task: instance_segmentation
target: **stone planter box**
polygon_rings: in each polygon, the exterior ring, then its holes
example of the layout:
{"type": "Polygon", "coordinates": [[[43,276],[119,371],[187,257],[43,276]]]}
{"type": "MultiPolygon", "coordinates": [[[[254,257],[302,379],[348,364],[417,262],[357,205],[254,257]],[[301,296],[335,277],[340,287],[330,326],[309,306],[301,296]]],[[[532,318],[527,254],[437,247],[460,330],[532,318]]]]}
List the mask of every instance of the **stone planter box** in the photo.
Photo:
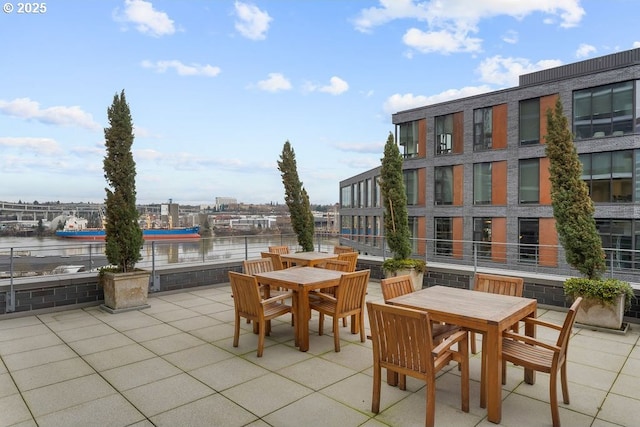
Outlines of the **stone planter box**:
{"type": "Polygon", "coordinates": [[[625,294],[620,294],[614,304],[606,304],[598,299],[584,297],[583,301],[578,310],[576,316],[576,322],[585,325],[593,326],[610,329],[621,330],[622,326],[625,304],[625,294]]]}
{"type": "Polygon", "coordinates": [[[100,307],[111,313],[117,313],[126,311],[137,310],[150,307],[147,303],[149,284],[150,272],[142,270],[126,273],[117,273],[105,272],[101,280],[104,292],[104,304],[100,307]]]}

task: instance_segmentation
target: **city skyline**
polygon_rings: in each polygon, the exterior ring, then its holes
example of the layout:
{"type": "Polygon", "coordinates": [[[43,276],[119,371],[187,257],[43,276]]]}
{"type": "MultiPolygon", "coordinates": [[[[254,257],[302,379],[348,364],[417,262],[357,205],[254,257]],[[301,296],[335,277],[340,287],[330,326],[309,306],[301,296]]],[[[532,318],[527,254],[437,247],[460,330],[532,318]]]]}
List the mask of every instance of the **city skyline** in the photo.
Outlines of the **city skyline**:
{"type": "Polygon", "coordinates": [[[387,135],[392,130],[391,113],[515,86],[520,75],[640,46],[634,20],[639,7],[635,1],[586,2],[575,0],[541,0],[536,2],[452,0],[447,2],[397,0],[345,2],[207,1],[185,2],[126,0],[57,2],[29,3],[31,10],[10,1],[0,16],[0,34],[4,41],[2,90],[0,94],[0,179],[4,184],[0,200],[21,201],[103,202],[105,182],[102,169],[106,112],[116,93],[124,89],[130,106],[136,134],[133,150],[137,168],[137,191],[139,204],[165,203],[170,199],[181,205],[211,204],[217,197],[231,197],[248,204],[284,203],[284,191],[277,165],[284,143],[289,140],[295,152],[300,179],[309,193],[312,204],[330,205],[339,201],[339,182],[379,165],[387,135]]]}

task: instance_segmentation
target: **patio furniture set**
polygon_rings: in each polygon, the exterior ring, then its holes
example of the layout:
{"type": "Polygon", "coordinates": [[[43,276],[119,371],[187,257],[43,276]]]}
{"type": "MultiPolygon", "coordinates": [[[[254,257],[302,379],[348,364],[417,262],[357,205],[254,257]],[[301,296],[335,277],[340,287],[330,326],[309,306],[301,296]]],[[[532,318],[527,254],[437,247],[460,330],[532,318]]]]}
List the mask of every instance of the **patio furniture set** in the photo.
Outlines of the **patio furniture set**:
{"type": "Polygon", "coordinates": [[[410,276],[399,276],[380,280],[384,301],[364,303],[370,270],[356,271],[357,253],[338,246],[333,253],[310,252],[290,253],[286,247],[269,247],[260,259],[244,261],[244,273],[229,272],[235,307],[235,329],[233,345],[238,346],[241,317],[254,322],[254,332],[259,334],[257,356],[262,357],[265,336],[270,330],[270,320],[291,313],[296,347],[302,352],[309,351],[309,321],[313,309],[319,313],[319,336],[324,333],[324,315],[331,316],[335,351],[340,352],[340,319],[351,318],[351,334],[360,334],[361,341],[365,342],[365,309],[368,314],[373,352],[373,387],[372,412],[379,413],[381,390],[381,369],[386,368],[388,385],[406,389],[406,375],[424,380],[426,384],[426,427],[435,425],[435,374],[454,361],[460,370],[462,411],[469,412],[469,349],[476,354],[475,333],[482,334],[482,356],[480,406],[487,409],[487,419],[494,423],[501,423],[502,405],[501,385],[505,383],[507,362],[523,367],[525,383],[535,384],[535,371],[550,373],[550,398],[553,427],[560,426],[557,392],[557,375],[559,371],[564,403],[569,404],[566,364],[566,355],[570,334],[581,299],[577,299],[569,310],[563,325],[555,325],[536,319],[537,301],[523,296],[523,278],[476,273],[473,290],[436,286],[414,291],[410,276]],[[557,332],[558,338],[555,344],[535,339],[536,327],[550,328],[557,332]],[[518,333],[521,321],[524,325],[524,334],[518,333]],[[291,299],[291,306],[284,302],[291,299]]]}

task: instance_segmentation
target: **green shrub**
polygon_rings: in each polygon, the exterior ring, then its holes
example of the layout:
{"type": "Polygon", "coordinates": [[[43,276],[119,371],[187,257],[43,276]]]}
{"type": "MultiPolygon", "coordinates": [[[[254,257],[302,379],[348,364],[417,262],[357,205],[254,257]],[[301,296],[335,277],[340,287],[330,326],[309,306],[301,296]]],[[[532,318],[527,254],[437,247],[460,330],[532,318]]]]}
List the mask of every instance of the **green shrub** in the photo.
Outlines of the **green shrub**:
{"type": "Polygon", "coordinates": [[[620,294],[625,294],[625,311],[629,309],[631,305],[631,300],[635,298],[633,289],[629,283],[618,279],[600,279],[578,278],[569,278],[564,283],[564,291],[565,295],[575,298],[579,296],[583,296],[600,300],[606,304],[613,304],[620,294]]]}
{"type": "Polygon", "coordinates": [[[416,259],[412,259],[408,258],[404,259],[389,258],[383,261],[382,268],[385,272],[395,273],[399,270],[408,269],[412,268],[419,273],[424,273],[426,270],[426,263],[424,260],[416,259]]]}

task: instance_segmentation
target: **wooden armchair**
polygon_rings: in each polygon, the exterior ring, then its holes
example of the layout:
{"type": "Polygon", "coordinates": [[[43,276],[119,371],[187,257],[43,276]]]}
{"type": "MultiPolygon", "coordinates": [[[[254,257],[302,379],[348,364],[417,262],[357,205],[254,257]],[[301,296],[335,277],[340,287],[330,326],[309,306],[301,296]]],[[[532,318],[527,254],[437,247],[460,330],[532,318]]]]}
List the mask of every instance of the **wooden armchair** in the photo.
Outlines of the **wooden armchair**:
{"type": "Polygon", "coordinates": [[[283,300],[292,297],[291,293],[281,295],[262,300],[260,293],[258,283],[255,277],[241,273],[230,271],[229,276],[234,301],[235,315],[233,347],[238,347],[240,327],[240,318],[243,317],[257,324],[258,342],[257,357],[262,357],[265,337],[268,333],[267,328],[267,321],[292,312],[291,306],[284,304],[283,300]]]}
{"type": "Polygon", "coordinates": [[[349,271],[352,272],[356,270],[357,261],[359,253],[355,252],[346,252],[338,254],[338,260],[344,261],[348,261],[349,263],[349,271]]]}
{"type": "Polygon", "coordinates": [[[352,252],[354,252],[354,248],[353,248],[349,246],[336,245],[335,247],[334,245],[334,249],[333,253],[336,254],[352,252]]]}
{"type": "Polygon", "coordinates": [[[271,252],[261,252],[261,258],[267,258],[271,259],[273,265],[273,269],[277,271],[277,270],[281,270],[284,269],[284,266],[280,256],[280,254],[271,252]]]}
{"type": "MultiPolygon", "coordinates": [[[[411,276],[407,275],[402,275],[381,279],[380,285],[385,303],[389,300],[393,298],[413,292],[414,292],[411,276]]],[[[437,322],[433,322],[431,327],[434,341],[436,343],[440,342],[450,335],[461,330],[459,326],[437,322]]]]}
{"type": "Polygon", "coordinates": [[[314,298],[309,299],[310,308],[319,312],[319,335],[323,335],[324,321],[324,315],[332,316],[333,320],[334,348],[336,353],[340,351],[339,324],[339,319],[351,316],[352,320],[351,330],[352,334],[360,332],[361,342],[365,342],[364,319],[364,311],[366,291],[369,279],[370,270],[362,270],[356,272],[344,273],[342,276],[335,292],[335,297],[324,293],[318,293],[314,294],[314,298]]]}
{"type": "MultiPolygon", "coordinates": [[[[505,295],[522,297],[524,284],[523,278],[519,277],[515,277],[480,273],[476,273],[474,279],[474,290],[478,291],[505,295]]],[[[477,354],[475,332],[470,330],[470,345],[472,354],[477,354]]],[[[513,331],[518,332],[518,322],[511,327],[513,331]]]]}
{"type": "Polygon", "coordinates": [[[284,245],[282,246],[269,246],[268,248],[269,253],[286,254],[290,253],[289,248],[288,246],[284,245]]]}
{"type": "Polygon", "coordinates": [[[562,326],[533,318],[525,318],[523,322],[552,329],[559,332],[555,346],[531,337],[521,335],[508,331],[503,334],[502,355],[504,365],[502,379],[504,385],[506,378],[506,361],[523,367],[550,374],[550,401],[553,427],[560,427],[557,390],[557,375],[560,370],[563,399],[564,404],[570,404],[567,377],[567,353],[570,336],[578,308],[583,298],[577,298],[570,308],[562,326]]]}
{"type": "Polygon", "coordinates": [[[366,303],[369,318],[373,348],[373,385],[372,412],[378,413],[380,409],[381,385],[381,369],[384,368],[403,376],[407,375],[426,381],[426,413],[425,426],[430,427],[435,426],[435,415],[436,373],[453,361],[459,363],[461,375],[461,407],[464,412],[469,412],[469,369],[467,333],[463,331],[456,332],[434,348],[432,338],[431,323],[427,312],[372,302],[366,303]],[[453,347],[456,342],[458,351],[454,351],[453,347]]]}

